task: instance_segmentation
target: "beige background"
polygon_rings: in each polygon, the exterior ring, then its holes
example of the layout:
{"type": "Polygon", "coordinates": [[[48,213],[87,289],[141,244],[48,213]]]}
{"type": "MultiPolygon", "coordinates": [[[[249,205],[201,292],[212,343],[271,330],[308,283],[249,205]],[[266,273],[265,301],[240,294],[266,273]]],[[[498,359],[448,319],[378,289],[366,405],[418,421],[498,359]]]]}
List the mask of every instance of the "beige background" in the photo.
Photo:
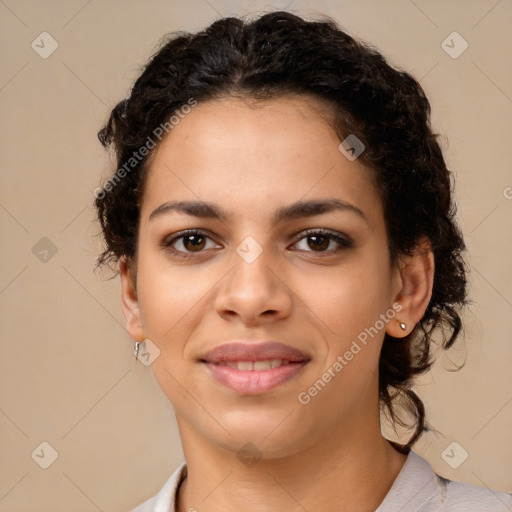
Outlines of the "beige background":
{"type": "MultiPolygon", "coordinates": [[[[127,93],[141,66],[167,31],[200,29],[221,15],[260,11],[270,3],[214,0],[90,1],[30,1],[0,0],[1,48],[0,95],[2,185],[0,191],[0,222],[2,243],[0,281],[1,340],[0,399],[0,512],[123,511],[155,493],[183,458],[172,409],[156,386],[150,369],[132,358],[132,343],[125,332],[119,301],[119,284],[91,271],[99,249],[91,193],[110,166],[95,136],[110,108],[127,93]],[[60,46],[45,60],[30,47],[43,30],[49,32],[60,46]],[[58,459],[46,470],[36,464],[50,454],[30,455],[45,440],[58,452],[58,459]],[[41,261],[48,241],[38,242],[46,236],[58,250],[41,261]]],[[[272,4],[307,16],[319,11],[333,16],[351,33],[374,43],[395,64],[410,70],[420,79],[432,102],[434,128],[441,134],[447,160],[457,175],[459,217],[471,255],[471,297],[475,303],[466,315],[466,367],[456,374],[445,370],[464,358],[464,346],[441,358],[434,371],[417,385],[425,401],[430,422],[439,432],[426,435],[416,447],[443,476],[512,492],[512,390],[511,363],[512,272],[510,265],[512,222],[512,71],[512,2],[492,0],[456,0],[318,1],[284,0],[272,4]],[[454,440],[470,454],[466,462],[453,470],[440,455],[454,440]],[[458,31],[470,46],[455,60],[440,45],[452,31],[458,31]]]]}

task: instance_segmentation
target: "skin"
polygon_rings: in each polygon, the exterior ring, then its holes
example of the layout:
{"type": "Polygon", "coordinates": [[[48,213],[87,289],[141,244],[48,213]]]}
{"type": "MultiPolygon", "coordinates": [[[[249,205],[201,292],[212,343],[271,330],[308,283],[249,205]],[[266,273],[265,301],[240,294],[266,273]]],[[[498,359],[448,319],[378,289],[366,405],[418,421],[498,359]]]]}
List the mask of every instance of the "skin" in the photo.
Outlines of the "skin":
{"type": "Polygon", "coordinates": [[[179,123],[153,153],[142,202],[136,261],[121,260],[122,304],[130,335],[137,342],[149,337],[161,352],[151,366],[158,383],[174,407],[189,473],[179,492],[177,510],[218,511],[340,511],[375,511],[390,489],[406,459],[381,434],[378,397],[378,360],[385,332],[398,338],[408,335],[423,314],[431,297],[434,267],[428,243],[412,257],[401,258],[395,267],[390,264],[382,204],[368,170],[358,160],[350,161],[338,150],[339,140],[328,123],[323,105],[307,97],[286,97],[259,102],[230,98],[200,103],[179,123]],[[198,360],[207,350],[236,339],[281,341],[308,353],[312,359],[296,377],[261,395],[240,395],[216,382],[198,360]],[[403,309],[305,406],[298,401],[298,393],[308,390],[365,329],[396,304],[403,309]],[[274,210],[297,201],[334,198],[360,208],[365,218],[347,209],[273,223],[274,210]],[[202,218],[175,211],[149,217],[163,203],[176,200],[205,201],[216,204],[231,215],[225,220],[202,218]],[[173,248],[191,256],[183,259],[161,244],[183,229],[205,230],[209,238],[196,237],[200,250],[177,239],[173,248]],[[329,238],[319,250],[303,232],[309,228],[330,230],[350,237],[351,246],[340,246],[329,238]],[[235,250],[248,235],[254,238],[262,249],[260,257],[248,264],[235,250]],[[239,460],[237,453],[247,442],[255,446],[260,459],[250,467],[239,460]]]}

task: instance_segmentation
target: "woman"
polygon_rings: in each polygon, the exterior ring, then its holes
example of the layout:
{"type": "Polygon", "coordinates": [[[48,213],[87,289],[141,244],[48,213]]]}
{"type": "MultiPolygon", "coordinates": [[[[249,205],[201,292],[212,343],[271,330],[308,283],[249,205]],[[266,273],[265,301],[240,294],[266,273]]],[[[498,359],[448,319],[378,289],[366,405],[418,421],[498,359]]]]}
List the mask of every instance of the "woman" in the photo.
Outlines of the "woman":
{"type": "Polygon", "coordinates": [[[458,310],[466,301],[466,270],[462,255],[464,242],[454,219],[450,175],[429,123],[430,106],[420,86],[409,74],[393,69],[378,52],[347,35],[331,20],[310,22],[285,12],[272,12],[248,23],[234,18],[220,19],[201,33],[173,35],[150,61],[135,84],[129,98],[117,104],[99,136],[104,146],[115,151],[118,170],[95,196],[106,245],[98,264],[118,264],[127,328],[139,355],[141,342],[158,383],[174,407],[186,462],[172,475],[158,495],[134,509],[138,512],[163,511],[415,511],[506,510],[512,503],[510,495],[437,477],[427,461],[409,449],[425,430],[424,405],[411,388],[415,376],[431,368],[430,348],[434,329],[444,329],[446,350],[452,346],[462,326],[458,310]],[[381,408],[398,424],[412,420],[413,434],[405,447],[389,441],[381,434],[381,408]]]}

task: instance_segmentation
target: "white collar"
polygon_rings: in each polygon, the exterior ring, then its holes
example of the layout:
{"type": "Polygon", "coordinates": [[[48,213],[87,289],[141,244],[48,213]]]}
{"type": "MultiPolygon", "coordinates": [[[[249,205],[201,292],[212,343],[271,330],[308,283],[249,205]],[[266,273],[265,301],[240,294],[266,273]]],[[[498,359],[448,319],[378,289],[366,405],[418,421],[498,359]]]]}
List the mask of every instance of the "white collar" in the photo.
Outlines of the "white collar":
{"type": "MultiPolygon", "coordinates": [[[[445,480],[436,475],[428,462],[422,457],[411,450],[401,470],[385,498],[375,512],[395,512],[407,503],[413,511],[428,501],[435,492],[437,486],[445,480]]],[[[157,495],[154,507],[152,512],[175,512],[177,491],[187,474],[187,467],[184,461],[170,477],[157,495]]]]}

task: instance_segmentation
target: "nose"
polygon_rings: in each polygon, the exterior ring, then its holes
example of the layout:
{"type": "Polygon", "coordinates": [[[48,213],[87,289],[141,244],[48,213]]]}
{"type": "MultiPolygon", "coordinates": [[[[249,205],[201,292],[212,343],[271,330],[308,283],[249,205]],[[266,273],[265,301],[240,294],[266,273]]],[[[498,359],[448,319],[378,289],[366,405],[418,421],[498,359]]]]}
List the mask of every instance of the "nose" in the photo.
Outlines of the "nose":
{"type": "Polygon", "coordinates": [[[290,315],[292,307],[292,292],[283,278],[283,273],[278,271],[272,263],[271,257],[265,257],[265,250],[256,260],[249,263],[245,261],[237,255],[234,266],[221,281],[214,303],[217,312],[223,319],[231,321],[239,321],[247,325],[258,325],[283,319],[290,315]]]}

